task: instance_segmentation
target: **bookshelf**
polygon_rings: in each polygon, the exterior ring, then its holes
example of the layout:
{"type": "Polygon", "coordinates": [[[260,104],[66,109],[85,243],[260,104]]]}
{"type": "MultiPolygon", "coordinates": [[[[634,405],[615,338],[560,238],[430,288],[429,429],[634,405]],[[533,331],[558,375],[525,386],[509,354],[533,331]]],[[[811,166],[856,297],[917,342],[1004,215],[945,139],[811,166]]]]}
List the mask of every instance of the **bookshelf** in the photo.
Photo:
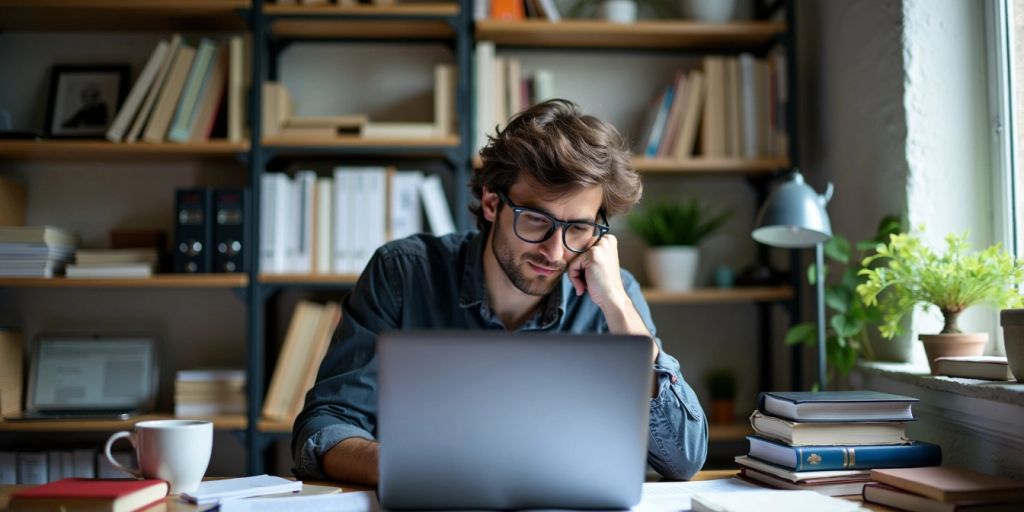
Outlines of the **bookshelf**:
{"type": "Polygon", "coordinates": [[[248,0],[63,0],[0,0],[0,32],[21,31],[81,31],[85,27],[93,31],[179,30],[186,27],[191,30],[244,30],[246,26],[244,15],[251,5],[248,0]]]}
{"type": "Polygon", "coordinates": [[[198,143],[172,143],[152,144],[143,142],[127,144],[93,140],[42,140],[38,141],[0,141],[0,160],[62,160],[87,158],[104,159],[149,159],[172,158],[232,158],[247,152],[249,147],[247,142],[232,142],[220,140],[198,143]]]}
{"type": "MultiPolygon", "coordinates": [[[[629,25],[615,25],[597,21],[567,20],[557,24],[531,20],[519,22],[472,21],[472,2],[386,6],[322,7],[271,5],[259,0],[0,0],[0,32],[93,30],[130,32],[140,30],[246,32],[254,41],[250,73],[254,93],[248,97],[250,136],[246,142],[215,141],[183,144],[122,144],[80,140],[0,141],[0,173],[7,162],[42,162],[66,160],[127,161],[238,159],[244,167],[253,205],[259,205],[261,176],[268,171],[286,169],[288,162],[309,157],[374,159],[386,162],[418,157],[438,161],[454,189],[465,191],[452,197],[457,226],[469,227],[467,182],[474,164],[470,146],[473,121],[468,73],[459,73],[456,104],[457,134],[428,140],[343,138],[325,142],[261,136],[261,83],[278,78],[280,53],[290,45],[311,42],[401,41],[411,44],[443,42],[451,51],[457,69],[470,69],[473,39],[494,41],[498,46],[558,49],[699,52],[714,51],[761,50],[780,40],[792,47],[792,22],[762,21],[713,25],[679,21],[643,21],[629,25]]],[[[23,289],[221,289],[239,291],[245,302],[246,357],[248,414],[214,418],[216,429],[239,431],[249,455],[247,473],[265,473],[271,445],[291,432],[291,423],[266,421],[260,417],[267,379],[276,357],[268,351],[269,302],[281,288],[334,292],[351,289],[358,275],[264,274],[252,256],[245,274],[159,275],[145,279],[0,279],[0,288],[23,289]]],[[[771,342],[770,309],[775,304],[787,304],[794,308],[800,296],[792,286],[696,290],[680,294],[650,289],[643,291],[649,303],[663,307],[753,303],[759,306],[761,346],[771,342]]],[[[676,160],[635,158],[633,164],[643,175],[768,177],[798,162],[776,158],[755,159],[707,158],[676,160]]],[[[0,432],[49,432],[110,431],[122,429],[143,418],[125,421],[0,422],[0,432]]],[[[711,441],[739,440],[749,433],[749,425],[711,425],[711,441]]],[[[254,206],[248,214],[247,236],[251,247],[259,247],[258,212],[254,206]]],[[[144,418],[168,418],[168,414],[155,414],[144,418]]],[[[791,4],[782,2],[788,14],[791,4]]]]}
{"type": "Polygon", "coordinates": [[[553,48],[567,47],[617,49],[627,48],[648,49],[706,50],[750,49],[772,43],[777,35],[785,32],[785,23],[765,21],[738,22],[714,24],[688,21],[650,20],[639,20],[635,23],[623,24],[609,23],[596,20],[580,20],[568,19],[554,24],[545,20],[528,19],[523,21],[488,20],[476,22],[476,36],[478,40],[489,40],[500,46],[511,46],[553,48]]]}
{"type": "Polygon", "coordinates": [[[107,278],[103,279],[89,278],[0,278],[0,288],[158,288],[222,288],[226,289],[247,287],[249,282],[249,275],[242,273],[236,274],[197,274],[193,275],[181,274],[158,274],[148,278],[107,278]]]}
{"type": "Polygon", "coordinates": [[[207,417],[192,417],[186,418],[178,417],[168,414],[146,414],[123,420],[81,419],[51,420],[0,420],[0,432],[111,432],[119,430],[131,430],[134,424],[140,421],[174,419],[198,419],[212,421],[215,429],[241,431],[246,429],[247,421],[244,415],[230,415],[207,417]]]}

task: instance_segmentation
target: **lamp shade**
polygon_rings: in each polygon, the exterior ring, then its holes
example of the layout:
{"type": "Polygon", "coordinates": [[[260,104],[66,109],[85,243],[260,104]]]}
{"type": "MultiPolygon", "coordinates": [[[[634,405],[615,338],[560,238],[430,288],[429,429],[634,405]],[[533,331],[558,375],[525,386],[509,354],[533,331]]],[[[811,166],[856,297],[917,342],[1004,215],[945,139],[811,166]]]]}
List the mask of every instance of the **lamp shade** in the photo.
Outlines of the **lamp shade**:
{"type": "Polygon", "coordinates": [[[771,193],[759,212],[752,235],[756,241],[772,246],[786,248],[798,248],[811,247],[828,240],[832,237],[831,224],[825,208],[833,193],[833,185],[829,184],[824,194],[819,194],[806,184],[800,172],[796,170],[788,180],[771,193]]]}

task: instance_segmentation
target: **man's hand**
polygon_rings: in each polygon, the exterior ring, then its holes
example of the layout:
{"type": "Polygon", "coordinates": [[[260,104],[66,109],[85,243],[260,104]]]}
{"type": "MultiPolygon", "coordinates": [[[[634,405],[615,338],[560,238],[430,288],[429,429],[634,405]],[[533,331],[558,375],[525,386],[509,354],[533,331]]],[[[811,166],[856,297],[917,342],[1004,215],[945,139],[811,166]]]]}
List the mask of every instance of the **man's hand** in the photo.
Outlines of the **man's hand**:
{"type": "MultiPolygon", "coordinates": [[[[620,271],[617,243],[617,238],[610,234],[603,237],[588,251],[579,255],[569,264],[567,272],[578,296],[588,292],[591,299],[604,312],[611,334],[633,334],[647,336],[651,335],[624,288],[620,271]]],[[[652,361],[656,360],[659,350],[652,337],[652,361]]]]}
{"type": "Polygon", "coordinates": [[[371,486],[376,486],[379,478],[378,465],[378,443],[360,438],[348,438],[338,443],[322,456],[321,466],[329,477],[338,481],[371,486]]]}

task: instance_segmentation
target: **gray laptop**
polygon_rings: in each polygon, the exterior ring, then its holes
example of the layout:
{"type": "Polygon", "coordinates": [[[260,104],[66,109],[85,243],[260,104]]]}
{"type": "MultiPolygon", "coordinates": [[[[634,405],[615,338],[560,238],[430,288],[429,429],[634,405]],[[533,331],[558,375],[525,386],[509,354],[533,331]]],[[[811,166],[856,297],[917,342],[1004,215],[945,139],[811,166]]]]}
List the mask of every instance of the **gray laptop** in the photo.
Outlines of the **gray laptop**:
{"type": "Polygon", "coordinates": [[[509,334],[498,332],[404,332],[383,333],[378,340],[379,374],[379,496],[382,507],[393,509],[514,509],[539,508],[626,509],[639,502],[646,462],[649,404],[652,382],[651,343],[647,337],[555,334],[509,334]]]}
{"type": "Polygon", "coordinates": [[[156,341],[152,336],[134,335],[106,337],[73,335],[41,335],[36,341],[35,350],[31,359],[25,412],[4,416],[9,420],[61,419],[74,418],[103,418],[124,419],[152,410],[156,398],[158,373],[156,348],[156,341]]]}

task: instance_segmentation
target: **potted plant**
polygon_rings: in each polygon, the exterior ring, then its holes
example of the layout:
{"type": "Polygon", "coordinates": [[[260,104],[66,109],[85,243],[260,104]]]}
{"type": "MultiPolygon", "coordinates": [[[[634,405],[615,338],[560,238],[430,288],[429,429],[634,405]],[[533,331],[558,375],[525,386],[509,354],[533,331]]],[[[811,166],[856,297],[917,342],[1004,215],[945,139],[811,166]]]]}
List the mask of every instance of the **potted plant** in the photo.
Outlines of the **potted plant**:
{"type": "Polygon", "coordinates": [[[731,213],[725,212],[710,214],[695,199],[687,202],[658,203],[639,209],[628,218],[629,227],[645,240],[648,247],[645,253],[645,260],[649,276],[654,287],[672,291],[687,291],[694,287],[699,259],[698,244],[706,237],[716,231],[724,225],[731,213]]]}
{"type": "Polygon", "coordinates": [[[1024,302],[1017,289],[1024,280],[1024,261],[1017,261],[997,244],[979,252],[970,253],[965,234],[946,236],[946,251],[941,254],[934,252],[915,234],[893,235],[887,244],[878,245],[875,255],[865,258],[861,272],[868,279],[856,289],[866,304],[879,307],[882,314],[881,333],[890,339],[901,330],[900,320],[920,304],[938,307],[945,324],[940,334],[920,335],[933,373],[935,357],[981,355],[988,340],[988,333],[962,333],[957,323],[960,314],[972,305],[986,303],[1002,309],[1017,306],[1024,302]]]}
{"type": "MultiPolygon", "coordinates": [[[[847,375],[859,357],[875,360],[876,356],[869,327],[881,323],[881,315],[877,306],[866,305],[857,292],[857,287],[867,281],[866,277],[860,274],[862,261],[873,254],[878,245],[884,243],[892,235],[903,231],[901,219],[895,216],[886,216],[880,222],[872,239],[858,242],[855,247],[857,253],[853,254],[854,248],[846,238],[836,235],[825,244],[824,253],[829,264],[825,269],[826,280],[825,303],[827,312],[826,327],[826,358],[831,382],[847,375]],[[829,283],[830,276],[839,276],[829,283]]],[[[785,337],[785,344],[790,345],[804,344],[813,347],[817,345],[817,327],[815,322],[804,322],[791,327],[785,337]]],[[[816,267],[812,263],[807,270],[807,278],[811,286],[816,284],[816,267]]]]}
{"type": "Polygon", "coordinates": [[[730,423],[734,421],[736,406],[735,401],[737,384],[735,374],[730,370],[725,368],[710,371],[706,376],[706,382],[711,398],[710,421],[717,424],[730,423]]]}

